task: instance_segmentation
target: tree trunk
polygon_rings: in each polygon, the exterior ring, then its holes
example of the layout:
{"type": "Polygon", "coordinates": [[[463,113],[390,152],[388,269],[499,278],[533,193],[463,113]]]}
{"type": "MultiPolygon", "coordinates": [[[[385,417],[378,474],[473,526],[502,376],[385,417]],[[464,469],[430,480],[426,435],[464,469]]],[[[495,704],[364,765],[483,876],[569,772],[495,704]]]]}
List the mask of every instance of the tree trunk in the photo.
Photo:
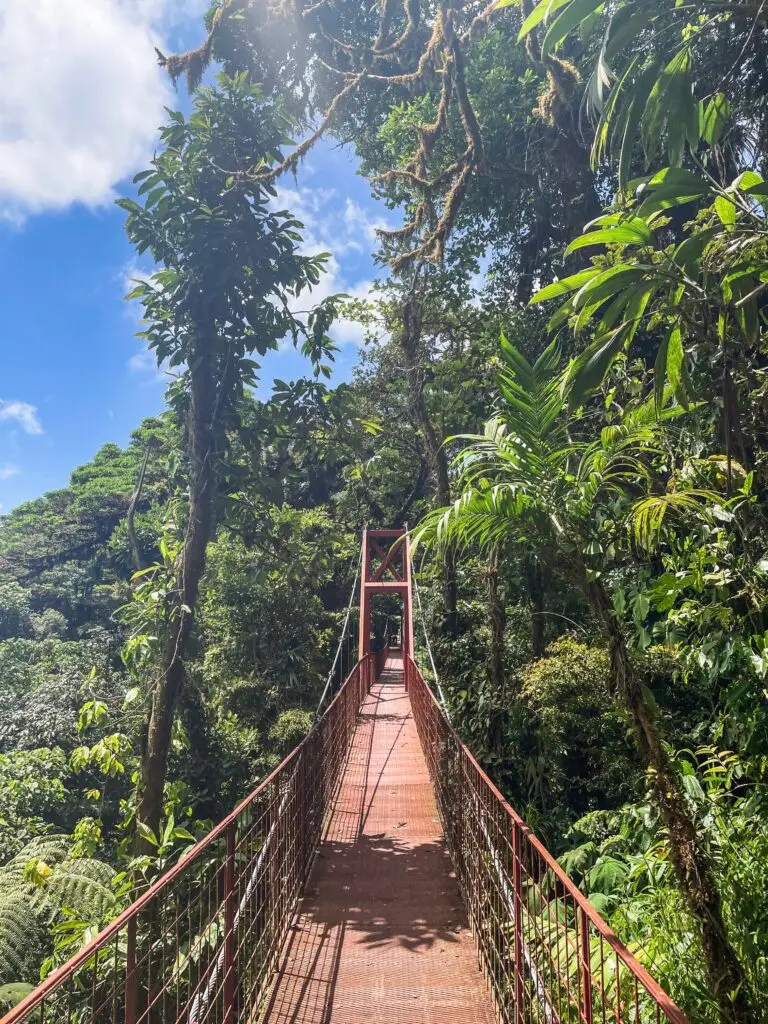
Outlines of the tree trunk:
{"type": "Polygon", "coordinates": [[[157,834],[162,816],[164,789],[175,709],[184,680],[186,651],[192,629],[199,584],[205,568],[207,548],[212,530],[215,449],[213,424],[214,398],[211,356],[204,350],[191,365],[191,397],[188,418],[188,445],[190,461],[189,517],[183,546],[177,562],[177,584],[174,613],[163,650],[160,676],[154,691],[147,730],[146,745],[142,761],[142,789],[137,810],[137,820],[157,834]]]}
{"type": "Polygon", "coordinates": [[[546,644],[544,614],[544,587],[541,567],[538,562],[533,558],[526,556],[523,563],[523,569],[528,595],[531,617],[531,631],[532,655],[534,659],[539,659],[545,656],[546,644]]]}
{"type": "Polygon", "coordinates": [[[670,851],[678,882],[690,912],[699,925],[709,988],[718,1003],[722,1024],[753,1024],[755,1018],[751,1012],[748,985],[742,966],[728,936],[712,861],[702,842],[680,786],[678,778],[664,746],[655,714],[631,668],[625,637],[614,615],[605,589],[600,581],[585,583],[585,591],[589,606],[601,624],[609,643],[612,680],[625,704],[644,764],[652,775],[656,800],[669,835],[670,851]]]}
{"type": "MultiPolygon", "coordinates": [[[[399,337],[399,344],[404,355],[408,374],[411,407],[422,433],[430,466],[435,476],[438,506],[445,507],[450,503],[450,486],[447,457],[432,423],[424,396],[424,379],[419,357],[419,348],[422,326],[420,301],[411,295],[402,305],[402,327],[399,337]]],[[[444,634],[449,637],[457,636],[457,591],[455,557],[449,552],[444,555],[441,572],[444,615],[444,634]]]]}
{"type": "Polygon", "coordinates": [[[136,509],[141,496],[151,448],[149,442],[145,449],[136,486],[133,493],[126,518],[126,527],[136,573],[143,570],[146,566],[141,553],[136,534],[134,522],[136,509]]]}
{"type": "Polygon", "coordinates": [[[392,524],[393,527],[400,527],[404,526],[409,512],[413,504],[422,497],[428,480],[429,472],[429,467],[423,455],[419,458],[419,469],[415,481],[409,493],[404,500],[402,505],[395,515],[392,524]]]}
{"type": "Polygon", "coordinates": [[[494,548],[490,556],[487,574],[487,607],[490,630],[490,640],[488,660],[488,669],[489,679],[494,690],[498,694],[504,691],[504,668],[503,663],[506,620],[505,607],[500,588],[498,549],[494,548]]]}

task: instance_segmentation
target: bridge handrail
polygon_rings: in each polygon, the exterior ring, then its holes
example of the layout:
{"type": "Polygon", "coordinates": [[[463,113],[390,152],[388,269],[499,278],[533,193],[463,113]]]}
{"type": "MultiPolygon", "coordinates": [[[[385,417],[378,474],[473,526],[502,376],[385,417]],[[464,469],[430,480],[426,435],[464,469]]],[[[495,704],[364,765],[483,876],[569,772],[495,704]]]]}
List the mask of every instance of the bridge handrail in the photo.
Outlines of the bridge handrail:
{"type": "MultiPolygon", "coordinates": [[[[524,1008],[534,1001],[538,1003],[535,1019],[555,1022],[570,1021],[575,1010],[577,1020],[590,1024],[594,1021],[639,1022],[643,989],[652,1005],[653,1021],[674,1024],[689,1024],[688,1018],[620,939],[498,789],[459,736],[412,658],[405,656],[405,673],[414,715],[435,788],[443,826],[481,954],[501,1019],[517,1022],[526,1019],[524,1008]],[[480,884],[465,868],[466,848],[473,841],[461,832],[468,806],[472,806],[477,818],[482,795],[486,796],[487,823],[496,831],[496,843],[480,820],[480,831],[496,877],[495,885],[512,919],[507,924],[514,937],[504,955],[515,958],[513,985],[516,990],[505,1010],[505,998],[498,980],[510,965],[498,963],[503,954],[487,942],[488,921],[477,918],[478,893],[471,890],[480,884]],[[529,907],[531,893],[545,900],[539,884],[548,872],[553,876],[556,899],[565,911],[566,923],[555,921],[558,944],[564,931],[567,954],[568,899],[574,920],[574,949],[580,962],[575,996],[570,991],[570,973],[563,978],[560,964],[546,969],[558,985],[555,994],[542,994],[541,970],[524,962],[527,948],[522,916],[532,916],[529,907]],[[602,945],[594,951],[589,926],[629,973],[622,979],[616,966],[618,1009],[615,1017],[606,1017],[605,990],[605,960],[602,945]],[[459,793],[471,790],[471,798],[446,800],[451,770],[460,772],[459,793]],[[628,999],[634,1003],[635,1015],[622,1016],[621,983],[628,983],[628,999]],[[564,1017],[557,1004],[564,1000],[568,1008],[564,1017]],[[455,748],[449,758],[444,748],[450,743],[455,748]],[[527,993],[524,989],[526,973],[529,978],[527,993]],[[563,981],[568,983],[563,996],[563,981]]],[[[488,873],[488,858],[476,858],[475,873],[488,873]]]]}
{"type": "MultiPolygon", "coordinates": [[[[131,986],[141,987],[136,964],[130,965],[131,954],[136,957],[136,923],[139,916],[172,895],[174,883],[188,874],[195,863],[223,842],[226,849],[224,877],[219,878],[221,864],[207,884],[224,891],[215,915],[208,914],[206,930],[226,911],[225,900],[234,908],[234,881],[230,874],[234,870],[236,831],[262,798],[277,786],[289,786],[315,743],[328,732],[332,733],[329,744],[321,743],[322,750],[315,764],[325,785],[311,822],[310,844],[298,874],[304,881],[314,858],[326,808],[331,801],[338,783],[359,708],[375,677],[375,655],[370,654],[356,663],[324,713],[313,725],[309,733],[259,785],[177,862],[65,963],[56,969],[27,996],[0,1019],[0,1024],[20,1024],[28,1019],[93,961],[94,965],[93,1003],[96,998],[96,977],[100,953],[110,950],[124,932],[128,963],[125,970],[123,1002],[113,984],[113,1001],[90,1006],[90,1014],[83,1018],[91,1024],[106,1020],[137,1024],[149,1019],[153,1007],[151,981],[149,985],[146,1010],[142,1013],[132,1001],[131,986]]],[[[189,1024],[199,1024],[209,1016],[214,1020],[234,1024],[233,994],[229,992],[230,1004],[223,1012],[197,1018],[189,1024]]],[[[234,940],[234,922],[224,924],[217,951],[234,940]]],[[[206,972],[198,970],[198,983],[186,1000],[188,1010],[206,972]]],[[[71,1013],[69,1007],[64,1019],[69,1024],[71,1013]]],[[[311,810],[305,803],[302,807],[308,816],[311,810]]],[[[56,1019],[45,1014],[46,1024],[56,1019]]],[[[226,969],[234,976],[234,965],[226,969]]],[[[231,949],[232,957],[242,950],[231,949]]],[[[296,900],[300,891],[294,886],[296,900]]]]}

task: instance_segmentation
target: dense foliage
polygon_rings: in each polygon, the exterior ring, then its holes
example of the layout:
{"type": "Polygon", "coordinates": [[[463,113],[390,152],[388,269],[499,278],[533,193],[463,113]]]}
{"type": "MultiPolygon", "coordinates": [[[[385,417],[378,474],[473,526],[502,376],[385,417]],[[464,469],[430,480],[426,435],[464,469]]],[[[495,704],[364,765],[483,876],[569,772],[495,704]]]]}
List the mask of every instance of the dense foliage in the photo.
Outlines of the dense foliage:
{"type": "Polygon", "coordinates": [[[133,885],[156,873],[270,769],[309,729],[349,594],[361,526],[418,524],[425,621],[454,719],[481,761],[637,955],[695,1021],[758,1022],[768,1001],[768,713],[766,344],[768,151],[767,15],[763,4],[637,0],[500,0],[496,3],[218,0],[208,13],[201,47],[164,60],[195,92],[192,116],[171,113],[158,156],[123,202],[130,239],[156,261],[157,273],[137,284],[149,347],[177,372],[163,416],[140,425],[126,449],[106,444],[66,487],[11,511],[0,523],[0,964],[0,999],[12,1000],[123,905],[133,885]],[[301,255],[301,225],[275,202],[275,182],[300,162],[323,133],[353,147],[374,194],[403,217],[403,227],[380,237],[381,279],[366,301],[346,304],[368,333],[352,383],[330,387],[336,296],[299,319],[289,301],[323,274],[323,261],[301,255]],[[302,347],[312,370],[307,380],[278,384],[269,402],[253,398],[258,358],[287,338],[302,347]]]}

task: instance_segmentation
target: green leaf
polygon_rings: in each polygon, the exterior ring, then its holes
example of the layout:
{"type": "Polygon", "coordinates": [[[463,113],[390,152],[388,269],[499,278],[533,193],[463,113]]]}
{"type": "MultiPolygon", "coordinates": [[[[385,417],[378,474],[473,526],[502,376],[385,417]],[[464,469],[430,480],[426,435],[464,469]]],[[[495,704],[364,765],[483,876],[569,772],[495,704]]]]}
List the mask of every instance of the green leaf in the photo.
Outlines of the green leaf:
{"type": "Polygon", "coordinates": [[[653,245],[653,239],[652,234],[646,223],[641,220],[644,230],[638,230],[635,226],[625,225],[589,232],[573,240],[564,251],[566,256],[579,249],[595,245],[609,245],[613,244],[634,245],[653,245]]]}
{"type": "MultiPolygon", "coordinates": [[[[573,0],[541,0],[525,20],[522,25],[518,34],[517,41],[520,42],[534,29],[552,14],[573,0]]],[[[501,0],[496,9],[508,5],[505,0],[501,0]]]]}
{"type": "Polygon", "coordinates": [[[642,278],[645,269],[628,266],[624,264],[612,267],[600,273],[587,282],[577,293],[572,300],[574,310],[579,310],[587,306],[602,303],[607,298],[624,289],[628,284],[633,283],[642,278]]]}
{"type": "Polygon", "coordinates": [[[705,248],[709,241],[718,233],[716,229],[707,229],[703,230],[695,230],[691,235],[678,245],[673,254],[673,261],[690,277],[695,277],[698,273],[698,264],[705,248]]]}
{"type": "Polygon", "coordinates": [[[663,129],[671,117],[684,118],[686,114],[684,108],[684,95],[687,87],[689,102],[693,102],[690,86],[691,54],[686,46],[676,53],[663,70],[652,89],[645,107],[642,118],[642,138],[648,164],[653,161],[660,147],[663,129]]]}
{"type": "Polygon", "coordinates": [[[610,364],[622,348],[625,340],[627,326],[623,324],[606,334],[597,337],[572,364],[568,375],[572,386],[569,402],[572,406],[577,405],[600,384],[610,364]]]}
{"type": "Polygon", "coordinates": [[[628,866],[623,862],[605,854],[588,873],[587,882],[589,889],[605,894],[609,894],[617,890],[625,880],[629,872],[628,866]]]}
{"type": "Polygon", "coordinates": [[[633,289],[626,304],[625,319],[627,326],[627,344],[632,340],[642,322],[642,318],[651,299],[659,287],[657,283],[651,283],[646,286],[633,289]]]}
{"type": "Polygon", "coordinates": [[[723,226],[728,230],[732,230],[736,222],[736,208],[733,202],[723,196],[716,196],[714,204],[715,210],[723,226]]]}
{"type": "MultiPolygon", "coordinates": [[[[706,183],[700,181],[696,184],[679,185],[674,183],[660,185],[651,189],[649,185],[637,191],[644,197],[636,212],[638,217],[649,219],[661,211],[680,205],[695,201],[708,194],[710,190],[706,183]]],[[[677,168],[669,168],[673,170],[677,168]]]]}
{"type": "Polygon", "coordinates": [[[742,191],[751,192],[756,186],[767,185],[761,175],[751,170],[746,170],[739,174],[732,184],[731,188],[736,188],[742,191]]]}
{"type": "Polygon", "coordinates": [[[568,35],[575,28],[586,18],[594,13],[603,6],[603,0],[573,0],[552,22],[544,37],[542,44],[542,59],[546,58],[568,35]]]}
{"type": "Polygon", "coordinates": [[[196,837],[188,830],[184,828],[178,827],[173,830],[173,839],[185,839],[194,842],[196,841],[196,837]]]}
{"type": "MultiPolygon", "coordinates": [[[[632,101],[628,108],[622,134],[621,147],[619,155],[619,187],[622,192],[626,190],[633,156],[640,131],[643,112],[649,95],[657,76],[657,66],[653,65],[641,74],[637,82],[632,89],[632,101]]],[[[638,58],[634,62],[629,66],[628,71],[615,88],[622,88],[630,70],[638,58]]]]}
{"type": "Polygon", "coordinates": [[[669,335],[667,355],[667,373],[675,394],[682,406],[687,409],[687,398],[684,383],[684,350],[682,340],[682,333],[680,327],[675,327],[669,335]]]}
{"type": "Polygon", "coordinates": [[[141,821],[136,821],[136,827],[138,834],[153,846],[157,848],[160,844],[153,830],[145,823],[141,821]]]}
{"type": "Polygon", "coordinates": [[[530,305],[546,301],[553,298],[557,298],[579,289],[587,282],[601,272],[599,268],[593,267],[559,280],[539,290],[530,300],[530,305]]]}
{"type": "Polygon", "coordinates": [[[669,344],[669,335],[666,335],[662,340],[656,357],[654,369],[654,398],[656,413],[658,415],[663,406],[665,395],[665,390],[667,367],[667,356],[669,344]]]}
{"type": "Polygon", "coordinates": [[[717,92],[705,108],[701,129],[701,135],[705,142],[710,145],[716,144],[722,136],[731,114],[731,108],[728,98],[721,92],[717,92]]]}

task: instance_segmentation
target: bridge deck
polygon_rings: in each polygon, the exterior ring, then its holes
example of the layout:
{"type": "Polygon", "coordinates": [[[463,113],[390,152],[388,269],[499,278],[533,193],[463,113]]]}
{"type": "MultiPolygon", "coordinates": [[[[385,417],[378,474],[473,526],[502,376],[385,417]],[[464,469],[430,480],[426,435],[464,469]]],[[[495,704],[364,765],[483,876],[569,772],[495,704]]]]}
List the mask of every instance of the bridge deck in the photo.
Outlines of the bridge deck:
{"type": "Polygon", "coordinates": [[[338,798],[265,1014],[264,1024],[392,1024],[408,1022],[491,1024],[494,1016],[444,844],[434,796],[407,695],[394,665],[388,665],[363,706],[338,798]]]}

